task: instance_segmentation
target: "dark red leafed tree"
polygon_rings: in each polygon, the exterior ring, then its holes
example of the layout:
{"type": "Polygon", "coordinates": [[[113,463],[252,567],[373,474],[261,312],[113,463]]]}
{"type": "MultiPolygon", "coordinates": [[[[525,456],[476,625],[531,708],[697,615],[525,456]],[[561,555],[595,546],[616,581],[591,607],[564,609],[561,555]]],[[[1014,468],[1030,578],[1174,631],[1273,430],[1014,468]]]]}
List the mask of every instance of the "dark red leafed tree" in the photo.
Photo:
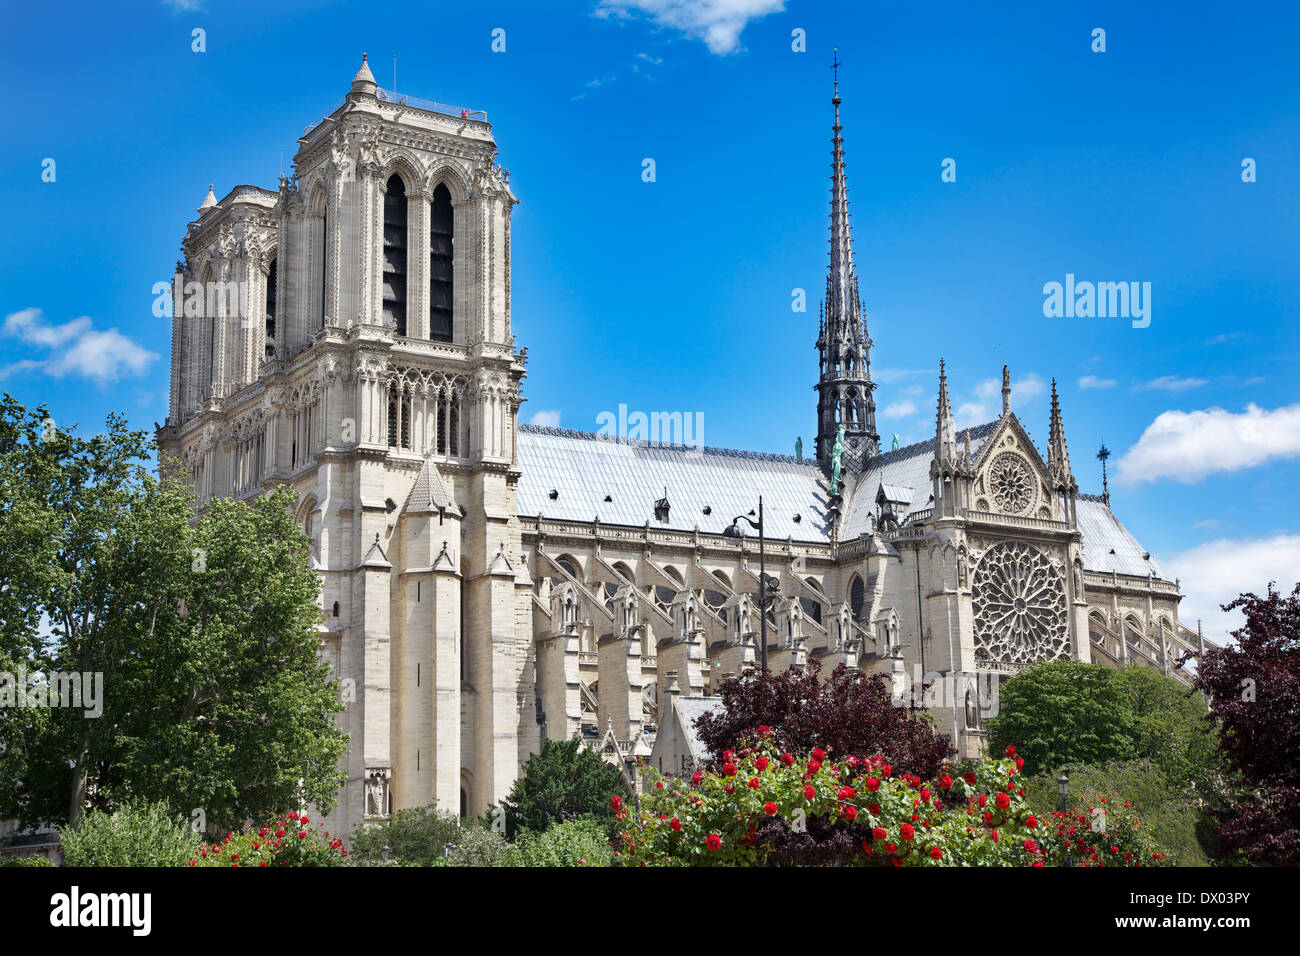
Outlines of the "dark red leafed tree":
{"type": "Polygon", "coordinates": [[[826,681],[819,678],[820,664],[814,660],[805,673],[768,674],[743,680],[735,679],[724,682],[720,690],[724,711],[699,718],[695,729],[716,762],[726,749],[735,748],[744,736],[753,736],[759,726],[769,726],[778,745],[794,754],[805,754],[818,746],[825,750],[835,759],[884,755],[897,773],[906,771],[929,780],[955,752],[949,740],[937,733],[921,712],[894,702],[889,679],[882,675],[867,675],[838,666],[826,681]]]}
{"type": "Polygon", "coordinates": [[[1246,624],[1232,634],[1237,644],[1206,653],[1194,685],[1211,699],[1210,719],[1221,724],[1221,748],[1231,767],[1239,773],[1247,791],[1217,814],[1222,848],[1256,865],[1300,865],[1300,584],[1286,597],[1269,587],[1267,598],[1248,592],[1223,608],[1227,610],[1242,608],[1246,624]]]}

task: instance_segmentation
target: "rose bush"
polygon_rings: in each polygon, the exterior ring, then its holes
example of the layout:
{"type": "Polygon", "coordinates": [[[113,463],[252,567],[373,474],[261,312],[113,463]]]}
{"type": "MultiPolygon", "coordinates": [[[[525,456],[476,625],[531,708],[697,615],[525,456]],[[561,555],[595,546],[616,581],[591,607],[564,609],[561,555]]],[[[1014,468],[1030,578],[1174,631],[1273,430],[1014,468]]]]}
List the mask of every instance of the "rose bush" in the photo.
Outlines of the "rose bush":
{"type": "Polygon", "coordinates": [[[187,863],[191,866],[256,867],[289,866],[337,866],[343,863],[348,853],[341,838],[326,831],[321,833],[308,816],[291,812],[276,819],[274,823],[256,827],[249,825],[239,832],[228,832],[221,842],[201,844],[187,863]]]}
{"type": "Polygon", "coordinates": [[[820,747],[803,756],[780,751],[772,740],[761,736],[743,741],[741,751],[726,750],[720,771],[699,770],[689,779],[660,778],[652,769],[649,789],[639,814],[619,800],[614,806],[621,844],[618,853],[624,865],[764,865],[781,834],[804,830],[813,819],[828,823],[854,842],[857,851],[844,862],[856,865],[923,866],[1042,866],[1048,861],[1042,841],[1048,830],[1028,808],[1019,776],[1022,764],[1010,747],[1005,758],[985,760],[963,773],[947,767],[931,782],[907,773],[897,774],[883,756],[838,758],[820,747]]]}
{"type": "Polygon", "coordinates": [[[1068,859],[1070,865],[1090,867],[1174,866],[1175,860],[1152,839],[1132,803],[1120,801],[1113,797],[1101,797],[1085,810],[1053,811],[1046,825],[1044,844],[1048,865],[1064,865],[1068,859]]]}

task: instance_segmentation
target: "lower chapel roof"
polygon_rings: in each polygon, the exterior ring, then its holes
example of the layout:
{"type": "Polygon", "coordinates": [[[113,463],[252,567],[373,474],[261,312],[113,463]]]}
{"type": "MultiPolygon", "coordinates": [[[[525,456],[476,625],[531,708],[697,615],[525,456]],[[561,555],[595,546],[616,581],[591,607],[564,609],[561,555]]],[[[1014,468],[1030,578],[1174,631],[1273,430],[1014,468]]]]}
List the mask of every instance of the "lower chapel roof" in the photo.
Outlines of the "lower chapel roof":
{"type": "MultiPolygon", "coordinates": [[[[521,425],[517,442],[521,474],[517,489],[517,512],[522,517],[643,527],[721,534],[737,515],[748,514],[762,495],[768,537],[825,544],[829,539],[829,482],[814,459],[704,447],[659,444],[566,429],[521,425]],[[666,498],[666,513],[655,509],[666,498]]],[[[932,439],[883,453],[871,463],[849,495],[840,538],[847,541],[869,530],[868,516],[874,511],[880,485],[912,491],[908,515],[931,507],[929,468],[934,449],[932,439]]],[[[1078,525],[1083,538],[1085,567],[1090,571],[1160,577],[1159,567],[1110,510],[1103,497],[1083,494],[1078,497],[1078,525]]],[[[972,455],[976,455],[998,423],[991,422],[969,429],[972,455]]]]}

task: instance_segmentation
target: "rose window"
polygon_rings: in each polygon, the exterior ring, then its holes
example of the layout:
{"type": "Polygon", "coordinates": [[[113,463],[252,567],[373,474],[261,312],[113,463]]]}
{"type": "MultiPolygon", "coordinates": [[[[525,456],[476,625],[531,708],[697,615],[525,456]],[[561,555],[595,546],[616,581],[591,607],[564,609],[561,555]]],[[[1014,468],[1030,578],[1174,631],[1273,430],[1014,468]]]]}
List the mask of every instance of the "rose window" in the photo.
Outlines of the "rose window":
{"type": "Polygon", "coordinates": [[[1069,650],[1066,598],[1062,577],[1042,552],[1024,543],[1009,542],[996,545],[986,552],[975,570],[973,595],[976,660],[983,665],[1024,665],[1042,660],[1067,658],[1069,650]]]}
{"type": "Polygon", "coordinates": [[[988,474],[990,490],[998,507],[1002,512],[1010,514],[1022,514],[1028,510],[1034,499],[1034,477],[1026,462],[1019,455],[1009,452],[1004,452],[993,461],[988,474]]]}

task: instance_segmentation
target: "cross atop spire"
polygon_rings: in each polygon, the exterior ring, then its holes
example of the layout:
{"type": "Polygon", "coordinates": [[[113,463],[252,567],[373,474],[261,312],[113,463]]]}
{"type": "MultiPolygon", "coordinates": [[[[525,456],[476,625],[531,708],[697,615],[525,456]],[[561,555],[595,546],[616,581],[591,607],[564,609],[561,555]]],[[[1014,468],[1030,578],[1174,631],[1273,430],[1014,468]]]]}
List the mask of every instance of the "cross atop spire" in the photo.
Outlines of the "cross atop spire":
{"type": "Polygon", "coordinates": [[[839,113],[838,68],[841,64],[836,53],[831,66],[834,72],[830,248],[826,295],[817,344],[821,358],[820,367],[817,455],[824,467],[829,467],[831,451],[840,426],[845,427],[845,468],[854,472],[879,452],[869,354],[871,343],[865,328],[853,260],[841,122],[839,113]]]}

